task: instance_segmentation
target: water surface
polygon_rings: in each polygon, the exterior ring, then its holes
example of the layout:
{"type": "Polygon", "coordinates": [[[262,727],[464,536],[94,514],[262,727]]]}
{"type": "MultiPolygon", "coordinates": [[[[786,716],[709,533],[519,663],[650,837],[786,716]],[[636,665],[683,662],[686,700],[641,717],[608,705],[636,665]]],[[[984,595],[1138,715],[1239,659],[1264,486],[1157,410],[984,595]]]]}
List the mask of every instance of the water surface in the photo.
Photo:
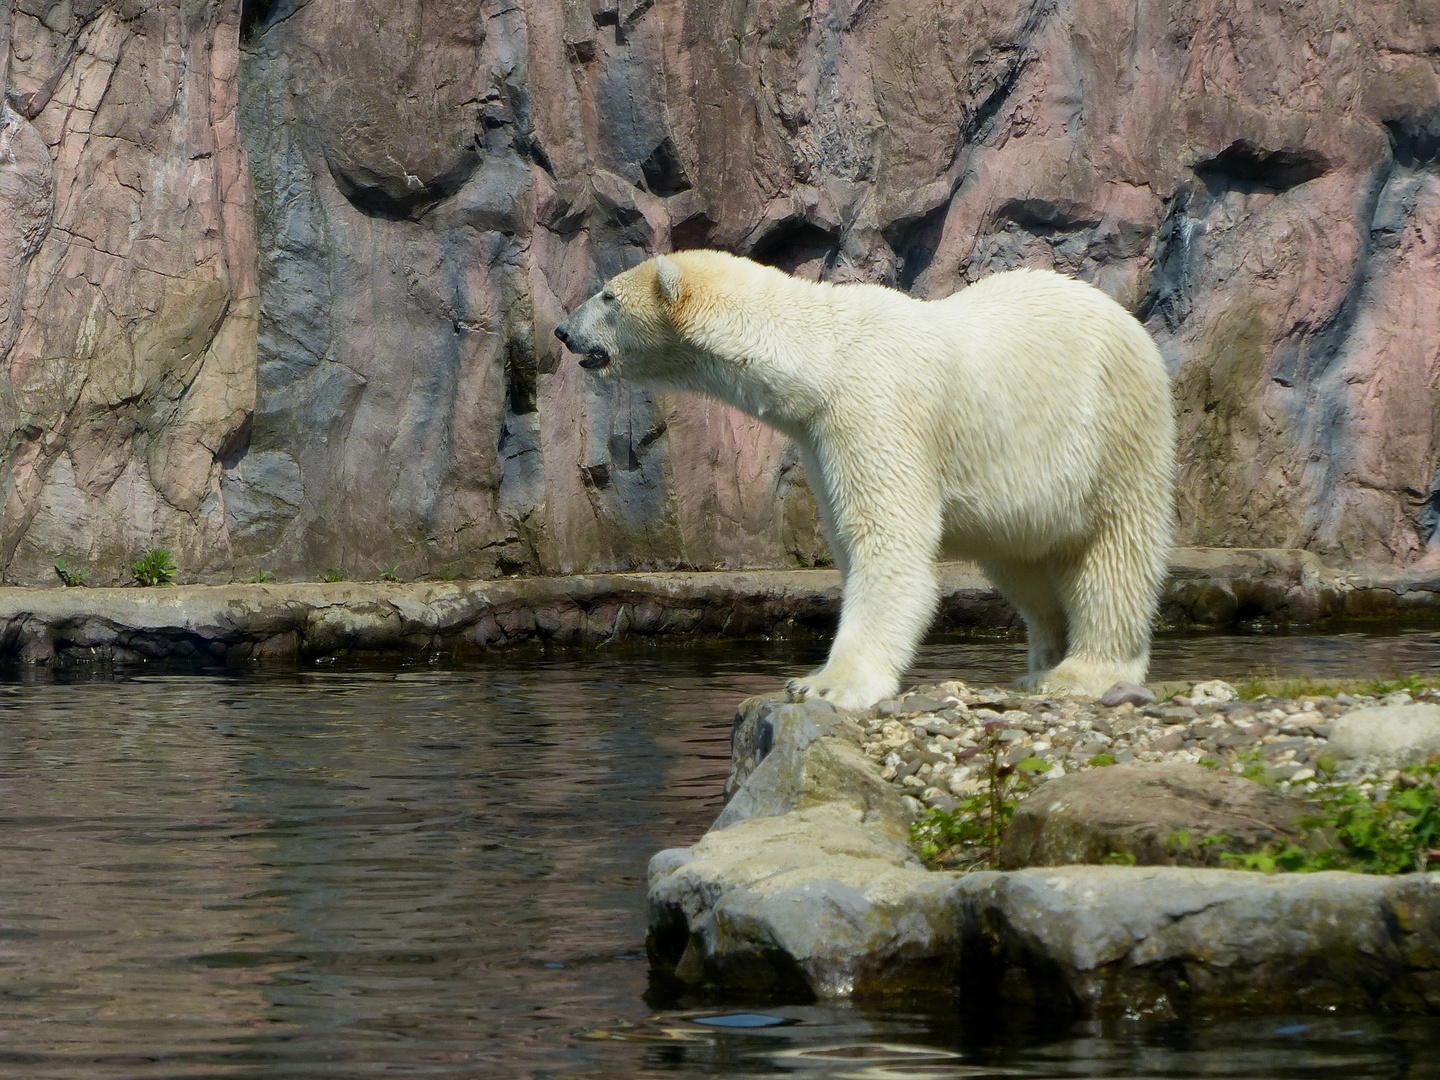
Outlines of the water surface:
{"type": "MultiPolygon", "coordinates": [[[[952,1076],[1386,1078],[1434,1076],[1435,1024],[1395,1017],[1282,1019],[1230,1024],[972,1030],[942,1003],[926,1013],[751,1003],[742,1008],[686,1010],[651,995],[643,952],[645,863],[656,849],[695,841],[718,812],[735,702],[822,658],[820,647],[736,643],[567,655],[509,654],[459,669],[416,665],[375,670],[325,663],[198,672],[83,668],[55,674],[13,668],[0,693],[0,1076],[32,1078],[271,1077],[948,1077],[952,1076]],[[759,1013],[758,1027],[698,1022],[737,1013],[759,1013]]],[[[1440,634],[1380,637],[1176,637],[1158,641],[1153,677],[1365,674],[1440,669],[1440,634]]],[[[947,639],[926,647],[913,679],[1009,680],[1024,663],[1020,642],[947,639]]]]}

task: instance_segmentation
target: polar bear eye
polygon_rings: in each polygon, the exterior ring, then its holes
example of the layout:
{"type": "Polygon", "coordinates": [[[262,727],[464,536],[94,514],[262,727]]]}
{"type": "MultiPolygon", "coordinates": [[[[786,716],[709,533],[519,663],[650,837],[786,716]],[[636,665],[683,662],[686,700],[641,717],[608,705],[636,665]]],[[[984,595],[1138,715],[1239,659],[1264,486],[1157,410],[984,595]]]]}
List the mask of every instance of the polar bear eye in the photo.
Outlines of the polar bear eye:
{"type": "Polygon", "coordinates": [[[614,302],[615,298],[614,293],[606,289],[602,294],[602,301],[609,303],[614,302]]]}

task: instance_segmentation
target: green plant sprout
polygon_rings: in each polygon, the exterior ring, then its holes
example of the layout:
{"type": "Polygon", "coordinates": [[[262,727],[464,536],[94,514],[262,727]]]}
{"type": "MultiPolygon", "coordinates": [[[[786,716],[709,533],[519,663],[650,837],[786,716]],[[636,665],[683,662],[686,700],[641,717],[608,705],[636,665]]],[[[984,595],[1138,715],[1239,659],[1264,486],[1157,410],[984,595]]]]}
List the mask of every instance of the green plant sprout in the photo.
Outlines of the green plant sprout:
{"type": "Polygon", "coordinates": [[[174,585],[177,568],[169,549],[162,547],[155,547],[146,550],[140,559],[136,560],[132,567],[133,580],[140,586],[149,587],[174,585]]]}
{"type": "Polygon", "coordinates": [[[1032,786],[1031,777],[1050,768],[1049,764],[1031,755],[1015,765],[1003,764],[1005,745],[999,738],[1006,725],[993,720],[983,724],[978,745],[964,750],[956,757],[959,762],[983,757],[985,787],[981,791],[964,799],[951,812],[932,807],[911,829],[912,841],[918,845],[923,860],[933,868],[961,865],[969,867],[994,865],[1005,827],[1009,824],[1020,797],[1032,786]]]}
{"type": "Polygon", "coordinates": [[[272,571],[262,569],[248,578],[244,579],[244,583],[249,584],[261,584],[273,582],[276,579],[272,571]]]}
{"type": "Polygon", "coordinates": [[[57,559],[54,564],[55,571],[65,587],[77,587],[84,586],[89,575],[88,571],[70,569],[64,559],[57,559]]]}
{"type": "Polygon", "coordinates": [[[391,566],[384,569],[380,576],[383,581],[397,583],[401,581],[398,571],[398,566],[391,566]]]}
{"type": "Polygon", "coordinates": [[[332,568],[323,575],[321,580],[326,583],[337,583],[345,580],[344,572],[338,568],[332,568]]]}
{"type": "Polygon", "coordinates": [[[1373,802],[1352,784],[1334,783],[1326,785],[1312,796],[1320,810],[1297,823],[1313,838],[1321,841],[1303,846],[1290,839],[1251,853],[1222,855],[1223,860],[1238,869],[1272,872],[1278,871],[1305,872],[1336,870],[1377,874],[1425,872],[1432,862],[1440,863],[1440,756],[1433,756],[1428,762],[1408,767],[1385,798],[1373,802]]]}

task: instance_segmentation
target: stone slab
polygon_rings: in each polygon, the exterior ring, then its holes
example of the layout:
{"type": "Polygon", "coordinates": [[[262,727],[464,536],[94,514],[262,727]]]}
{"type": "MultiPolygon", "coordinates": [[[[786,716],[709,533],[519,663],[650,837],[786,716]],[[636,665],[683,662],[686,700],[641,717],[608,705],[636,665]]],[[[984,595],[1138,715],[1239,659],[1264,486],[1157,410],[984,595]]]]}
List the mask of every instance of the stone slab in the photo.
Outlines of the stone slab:
{"type": "Polygon", "coordinates": [[[1180,1016],[1378,1009],[1440,1013],[1440,874],[1372,876],[1343,873],[1272,875],[1208,869],[1077,866],[975,874],[963,879],[958,899],[964,921],[959,944],[969,972],[962,970],[962,984],[972,992],[998,996],[1001,1002],[1046,1005],[1089,1016],[1180,1016]]]}
{"type": "MultiPolygon", "coordinates": [[[[30,662],[205,657],[216,659],[373,653],[458,655],[527,642],[598,646],[638,636],[725,637],[829,633],[838,617],[842,582],[834,570],[620,573],[415,583],[364,582],[191,585],[157,589],[0,587],[0,655],[30,662]]],[[[1354,616],[1430,620],[1440,609],[1440,575],[1330,570],[1309,553],[1285,550],[1181,549],[1174,556],[1161,619],[1169,626],[1222,626],[1257,617],[1294,626],[1325,626],[1354,616]]],[[[968,563],[943,564],[937,629],[1018,629],[1018,618],[982,575],[968,563]]]]}

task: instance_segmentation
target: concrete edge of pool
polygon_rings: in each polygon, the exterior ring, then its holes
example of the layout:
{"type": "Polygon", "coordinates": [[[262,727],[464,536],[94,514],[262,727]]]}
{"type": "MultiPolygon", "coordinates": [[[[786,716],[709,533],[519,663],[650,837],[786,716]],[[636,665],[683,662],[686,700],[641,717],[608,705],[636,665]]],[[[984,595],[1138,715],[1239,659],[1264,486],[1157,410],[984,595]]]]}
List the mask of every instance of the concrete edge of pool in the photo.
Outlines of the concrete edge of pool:
{"type": "Polygon", "coordinates": [[[741,707],[729,803],[708,833],[694,847],[661,851],[650,862],[648,946],[653,969],[663,978],[714,995],[876,997],[953,994],[982,1008],[1037,1008],[1082,1017],[1184,1017],[1344,1010],[1440,1013],[1440,873],[1380,877],[1343,873],[1273,874],[1181,867],[1072,866],[964,874],[926,870],[907,842],[909,817],[894,786],[886,783],[860,749],[861,728],[823,701],[792,705],[752,698],[741,707]]]}
{"type": "MultiPolygon", "coordinates": [[[[635,637],[737,637],[828,630],[839,614],[840,576],[833,570],[620,573],[469,581],[403,583],[369,582],[188,585],[165,588],[0,588],[0,656],[27,662],[209,658],[220,660],[348,654],[464,655],[531,641],[590,647],[635,637]]],[[[1160,617],[1166,626],[1225,628],[1256,621],[1291,627],[1318,627],[1346,621],[1434,621],[1440,617],[1440,571],[1326,567],[1314,554],[1297,550],[1192,548],[1176,550],[1160,617]]],[[[976,569],[959,563],[943,567],[939,628],[1008,628],[1015,615],[976,569]]]]}

